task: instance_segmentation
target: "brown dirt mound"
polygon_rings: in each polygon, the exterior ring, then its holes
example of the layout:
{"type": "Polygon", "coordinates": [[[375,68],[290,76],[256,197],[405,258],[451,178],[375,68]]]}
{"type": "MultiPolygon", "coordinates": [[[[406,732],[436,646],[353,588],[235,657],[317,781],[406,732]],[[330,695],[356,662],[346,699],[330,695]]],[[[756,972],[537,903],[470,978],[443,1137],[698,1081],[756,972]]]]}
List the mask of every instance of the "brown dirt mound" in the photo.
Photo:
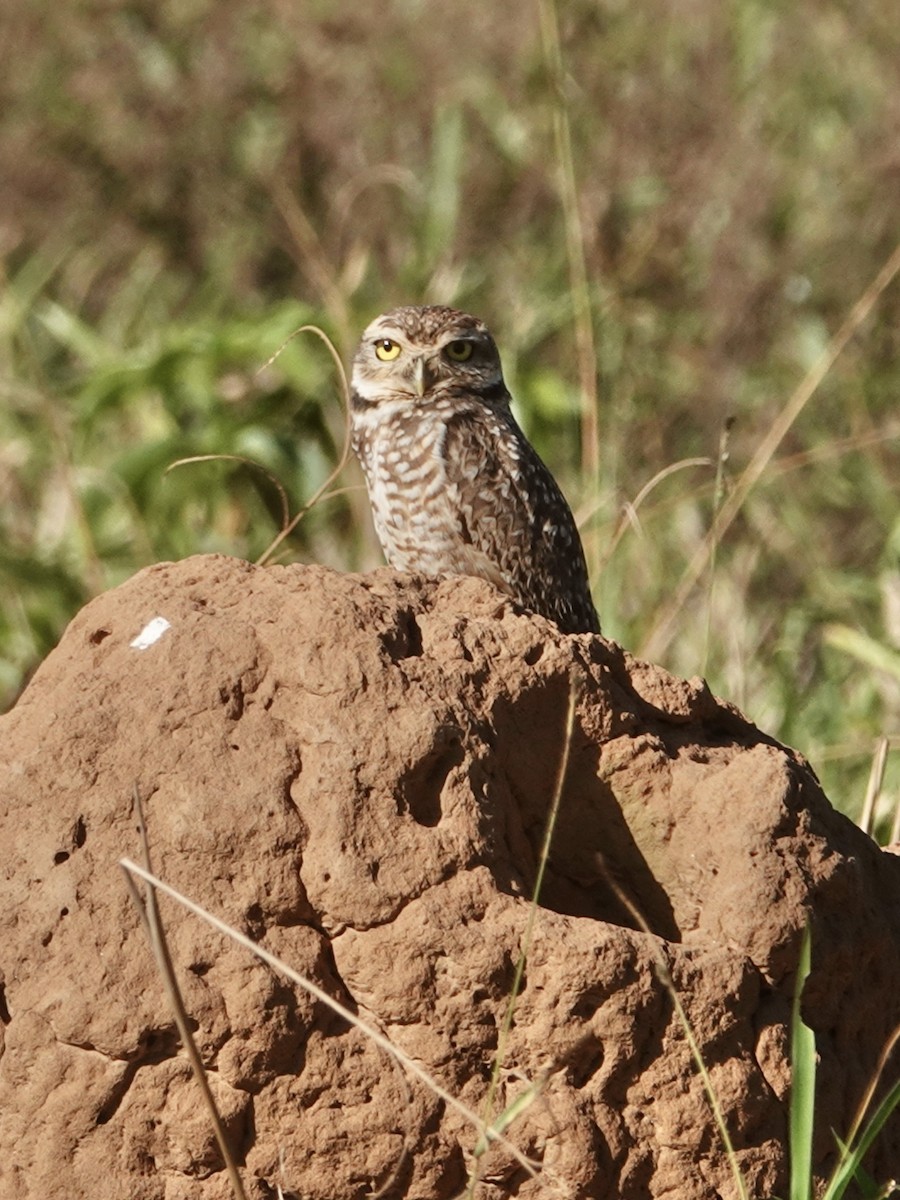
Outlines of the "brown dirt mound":
{"type": "MultiPolygon", "coordinates": [[[[472,1108],[482,1104],[526,922],[543,828],[561,754],[571,672],[583,678],[568,774],[532,948],[501,1075],[501,1106],[541,1078],[543,1090],[508,1133],[542,1168],[534,1180],[500,1147],[488,1154],[479,1196],[708,1200],[736,1194],[730,1171],[655,956],[662,954],[692,1022],[753,1196],[786,1193],[787,1020],[802,927],[811,918],[815,959],[803,1006],[821,1057],[816,1164],[824,1172],[834,1154],[830,1128],[844,1133],[900,1011],[900,865],[830,807],[808,765],[711,696],[701,681],[681,682],[596,637],[565,638],[474,579],[422,582],[383,570],[361,578],[303,566],[260,569],[224,557],[202,557],[149,569],[84,608],[1,727],[0,898],[0,1195],[6,1200],[125,1196],[133,1200],[228,1197],[228,1184],[117,859],[139,854],[131,796],[135,781],[142,792],[156,868],[165,879],[272,950],[375,1025],[472,1108]],[[131,644],[154,617],[171,626],[145,650],[131,644]],[[639,931],[609,878],[645,916],[655,935],[639,931]]],[[[162,908],[196,1034],[252,1197],[351,1200],[371,1195],[440,1200],[461,1192],[476,1135],[466,1122],[330,1011],[170,902],[162,908]]],[[[867,1166],[875,1175],[898,1171],[900,1123],[891,1121],[867,1166]]]]}

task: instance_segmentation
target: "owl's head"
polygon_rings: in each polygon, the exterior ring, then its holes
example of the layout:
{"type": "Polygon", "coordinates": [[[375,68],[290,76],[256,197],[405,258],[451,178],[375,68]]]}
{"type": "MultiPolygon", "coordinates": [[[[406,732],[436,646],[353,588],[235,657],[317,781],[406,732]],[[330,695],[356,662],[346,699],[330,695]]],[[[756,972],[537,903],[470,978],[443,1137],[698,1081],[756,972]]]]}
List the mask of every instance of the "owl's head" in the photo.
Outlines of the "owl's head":
{"type": "Polygon", "coordinates": [[[357,404],[370,405],[389,400],[414,402],[444,395],[475,394],[489,402],[508,402],[497,348],[484,322],[473,316],[445,306],[407,306],[394,309],[380,316],[366,328],[353,362],[352,386],[357,404]]]}

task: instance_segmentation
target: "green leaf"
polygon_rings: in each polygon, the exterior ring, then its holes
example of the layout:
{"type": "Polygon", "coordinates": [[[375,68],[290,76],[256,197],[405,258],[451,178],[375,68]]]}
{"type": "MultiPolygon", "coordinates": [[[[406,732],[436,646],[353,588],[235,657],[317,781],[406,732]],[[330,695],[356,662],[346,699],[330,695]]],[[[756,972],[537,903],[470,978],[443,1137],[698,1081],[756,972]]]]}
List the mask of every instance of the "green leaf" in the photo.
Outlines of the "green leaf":
{"type": "MultiPolygon", "coordinates": [[[[841,1200],[848,1186],[857,1177],[863,1158],[888,1119],[900,1103],[900,1081],[898,1081],[882,1100],[866,1125],[855,1147],[850,1152],[850,1147],[841,1146],[842,1151],[841,1158],[822,1200],[841,1200]]],[[[889,1191],[878,1193],[882,1195],[889,1195],[896,1185],[892,1182],[886,1186],[889,1191]]]]}
{"type": "Polygon", "coordinates": [[[453,243],[458,217],[464,146],[464,131],[462,113],[458,104],[438,108],[433,125],[431,170],[427,198],[424,234],[424,244],[427,261],[434,262],[441,258],[453,243]]]}
{"type": "Polygon", "coordinates": [[[824,626],[824,638],[826,643],[849,654],[863,663],[885,672],[900,680],[900,654],[865,633],[842,624],[835,623],[824,626]]]}
{"type": "Polygon", "coordinates": [[[789,1121],[790,1160],[791,1171],[789,1200],[809,1200],[812,1196],[812,1145],[815,1103],[816,1051],[813,1031],[803,1022],[801,1014],[801,1001],[803,989],[811,968],[811,938],[808,925],[803,936],[797,972],[791,1019],[791,1053],[792,1075],[789,1121]]]}

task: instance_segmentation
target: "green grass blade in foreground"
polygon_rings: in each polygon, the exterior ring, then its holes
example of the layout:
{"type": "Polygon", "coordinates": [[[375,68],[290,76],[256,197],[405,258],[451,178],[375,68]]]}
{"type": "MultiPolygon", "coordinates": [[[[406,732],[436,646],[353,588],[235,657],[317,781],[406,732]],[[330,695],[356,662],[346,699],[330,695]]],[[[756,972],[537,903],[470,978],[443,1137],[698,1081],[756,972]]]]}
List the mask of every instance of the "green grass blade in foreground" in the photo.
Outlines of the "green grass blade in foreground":
{"type": "MultiPolygon", "coordinates": [[[[860,1165],[852,1176],[861,1200],[885,1200],[899,1188],[897,1183],[894,1179],[883,1185],[879,1185],[860,1165]]],[[[849,1155],[851,1151],[848,1145],[836,1136],[836,1140],[842,1156],[849,1155]]]]}
{"type": "MultiPolygon", "coordinates": [[[[900,1079],[881,1102],[866,1125],[855,1147],[841,1146],[841,1158],[822,1200],[841,1200],[847,1188],[856,1176],[863,1158],[888,1119],[900,1103],[900,1079]]],[[[896,1188],[896,1184],[886,1184],[887,1191],[882,1190],[878,1195],[890,1195],[896,1188]]]]}
{"type": "Polygon", "coordinates": [[[790,1200],[812,1200],[812,1144],[815,1103],[816,1050],[813,1031],[803,1022],[801,1014],[801,997],[811,964],[811,938],[808,925],[802,940],[791,1018],[791,1046],[792,1076],[789,1122],[790,1164],[790,1200]]]}

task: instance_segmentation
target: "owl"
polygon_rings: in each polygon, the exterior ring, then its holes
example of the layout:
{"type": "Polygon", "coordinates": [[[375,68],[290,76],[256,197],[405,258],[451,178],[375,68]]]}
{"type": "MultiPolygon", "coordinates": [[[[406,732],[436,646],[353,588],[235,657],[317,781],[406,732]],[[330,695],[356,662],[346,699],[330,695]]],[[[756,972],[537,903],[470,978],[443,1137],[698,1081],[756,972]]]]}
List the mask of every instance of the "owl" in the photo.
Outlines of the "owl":
{"type": "Polygon", "coordinates": [[[599,622],[591,596],[585,557],[573,515],[553,477],[525,437],[512,414],[496,344],[482,320],[445,306],[408,307],[390,310],[367,326],[354,359],[351,383],[352,442],[365,475],[376,531],[389,564],[397,570],[435,576],[464,573],[489,580],[523,607],[552,620],[565,633],[599,633],[599,622]]]}

